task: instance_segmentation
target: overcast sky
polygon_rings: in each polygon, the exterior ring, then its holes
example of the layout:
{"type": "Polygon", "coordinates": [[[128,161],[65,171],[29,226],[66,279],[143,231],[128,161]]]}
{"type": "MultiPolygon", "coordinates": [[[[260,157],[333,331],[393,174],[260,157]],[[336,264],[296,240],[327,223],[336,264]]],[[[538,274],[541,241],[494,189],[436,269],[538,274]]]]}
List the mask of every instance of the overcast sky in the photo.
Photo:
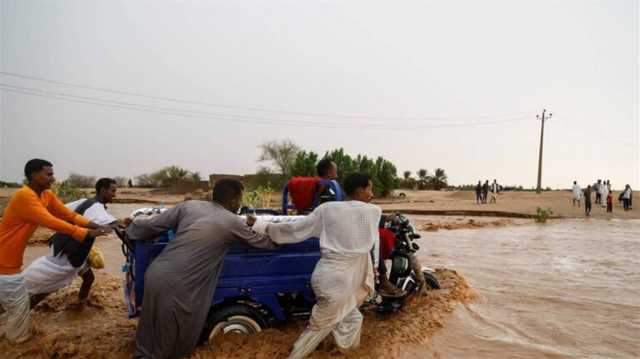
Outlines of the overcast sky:
{"type": "Polygon", "coordinates": [[[535,186],[540,126],[535,116],[546,107],[554,116],[546,123],[543,186],[566,187],[576,178],[581,184],[608,177],[617,189],[627,183],[640,189],[638,1],[359,1],[53,1],[1,0],[0,119],[0,179],[20,181],[25,161],[36,156],[51,160],[60,179],[72,172],[98,176],[135,176],[172,163],[206,173],[253,173],[259,166],[257,145],[266,140],[290,138],[303,148],[320,152],[343,146],[351,154],[382,155],[404,170],[445,168],[454,185],[496,178],[500,183],[535,186]]]}

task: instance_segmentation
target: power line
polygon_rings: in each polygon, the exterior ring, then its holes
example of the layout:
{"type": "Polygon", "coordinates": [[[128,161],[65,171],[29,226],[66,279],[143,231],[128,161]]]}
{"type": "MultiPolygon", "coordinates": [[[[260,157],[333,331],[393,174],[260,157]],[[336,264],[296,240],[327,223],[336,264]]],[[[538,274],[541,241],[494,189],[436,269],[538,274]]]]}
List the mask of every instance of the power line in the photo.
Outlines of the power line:
{"type": "MultiPolygon", "coordinates": [[[[581,127],[574,126],[572,127],[568,127],[564,126],[569,132],[593,139],[606,140],[612,143],[615,143],[624,146],[630,147],[635,149],[639,147],[640,145],[638,142],[634,143],[629,143],[624,140],[619,139],[604,135],[599,131],[597,135],[593,133],[584,131],[581,127]]],[[[567,122],[564,122],[565,125],[571,125],[567,122]]],[[[557,119],[557,116],[553,117],[557,119]]]]}
{"type": "Polygon", "coordinates": [[[93,97],[70,95],[65,93],[53,92],[0,83],[0,89],[10,92],[27,95],[70,102],[85,104],[96,105],[104,107],[181,116],[182,117],[249,123],[256,123],[300,127],[315,127],[339,129],[354,129],[394,131],[412,131],[418,129],[428,129],[454,127],[466,127],[481,126],[502,123],[529,120],[528,116],[523,116],[507,119],[479,122],[455,123],[420,126],[403,126],[385,127],[356,124],[307,122],[298,122],[290,120],[281,120],[266,118],[258,118],[243,116],[233,117],[238,115],[216,114],[210,113],[158,107],[118,101],[106,100],[93,97]]]}
{"type": "Polygon", "coordinates": [[[453,116],[381,116],[357,114],[314,113],[314,112],[291,111],[287,110],[256,107],[217,104],[208,102],[180,99],[169,97],[151,95],[128,91],[109,89],[94,86],[82,85],[38,77],[4,71],[0,71],[0,74],[13,77],[72,87],[121,95],[141,97],[142,98],[194,105],[223,108],[235,110],[241,110],[259,112],[264,112],[276,114],[312,117],[333,118],[370,119],[375,119],[388,121],[393,120],[418,121],[432,121],[445,120],[454,118],[463,119],[468,119],[469,117],[480,118],[486,118],[507,117],[517,115],[529,114],[533,111],[496,115],[453,116]]]}

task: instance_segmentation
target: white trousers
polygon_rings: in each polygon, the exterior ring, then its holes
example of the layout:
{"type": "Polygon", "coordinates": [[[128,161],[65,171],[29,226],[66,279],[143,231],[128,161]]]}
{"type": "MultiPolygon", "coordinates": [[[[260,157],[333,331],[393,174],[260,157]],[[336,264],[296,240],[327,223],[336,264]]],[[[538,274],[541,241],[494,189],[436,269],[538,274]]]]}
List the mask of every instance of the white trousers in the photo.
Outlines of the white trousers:
{"type": "Polygon", "coordinates": [[[15,275],[0,275],[0,306],[3,311],[0,315],[0,337],[4,334],[8,340],[16,343],[20,343],[29,339],[30,335],[30,301],[25,287],[23,278],[20,273],[15,275]]]}
{"type": "Polygon", "coordinates": [[[346,315],[342,321],[330,327],[317,330],[307,327],[294,344],[294,347],[288,358],[291,359],[299,359],[304,358],[314,351],[321,342],[330,334],[332,334],[338,349],[345,350],[358,347],[360,343],[361,335],[361,329],[363,321],[363,317],[358,308],[354,308],[350,313],[346,315]]]}

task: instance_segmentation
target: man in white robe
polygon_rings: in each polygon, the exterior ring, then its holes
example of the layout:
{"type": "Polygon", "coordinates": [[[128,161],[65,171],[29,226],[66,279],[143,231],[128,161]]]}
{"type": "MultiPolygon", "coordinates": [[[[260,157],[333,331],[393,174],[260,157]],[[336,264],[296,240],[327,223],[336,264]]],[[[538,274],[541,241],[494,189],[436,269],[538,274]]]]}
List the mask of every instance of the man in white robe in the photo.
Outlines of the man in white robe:
{"type": "Polygon", "coordinates": [[[374,273],[371,252],[378,240],[378,225],[381,215],[380,207],[368,203],[373,199],[372,183],[369,176],[365,174],[353,174],[345,180],[344,188],[348,197],[347,201],[325,203],[316,208],[312,213],[299,221],[290,223],[266,223],[258,219],[254,226],[254,230],[266,232],[274,242],[279,244],[299,242],[312,237],[320,237],[321,257],[312,275],[311,284],[318,302],[313,307],[309,325],[295,343],[289,358],[303,358],[312,353],[327,335],[332,334],[339,349],[344,350],[359,346],[363,317],[358,309],[366,297],[374,292],[374,273]]]}
{"type": "Polygon", "coordinates": [[[581,207],[582,192],[581,188],[577,183],[577,181],[574,181],[572,189],[572,198],[573,206],[575,207],[577,202],[577,207],[581,207]]]}

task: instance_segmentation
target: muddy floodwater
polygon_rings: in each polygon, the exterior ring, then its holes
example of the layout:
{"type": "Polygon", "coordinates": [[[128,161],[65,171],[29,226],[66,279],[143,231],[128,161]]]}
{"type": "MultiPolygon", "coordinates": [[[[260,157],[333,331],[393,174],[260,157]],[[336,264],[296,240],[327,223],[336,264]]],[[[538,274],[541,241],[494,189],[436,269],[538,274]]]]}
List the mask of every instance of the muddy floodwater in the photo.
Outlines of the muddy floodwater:
{"type": "Polygon", "coordinates": [[[457,306],[442,329],[435,333],[428,351],[432,354],[444,358],[640,358],[640,220],[562,220],[543,225],[533,225],[474,230],[444,231],[426,234],[422,258],[433,265],[457,269],[479,296],[474,303],[457,306]]]}
{"type": "MultiPolygon", "coordinates": [[[[640,358],[640,220],[556,220],[540,226],[527,221],[476,229],[422,231],[420,258],[424,264],[437,268],[443,289],[413,301],[400,313],[389,318],[366,313],[362,348],[341,357],[353,358],[640,358]]],[[[10,357],[128,358],[133,350],[136,321],[127,319],[122,297],[120,268],[123,260],[118,239],[111,236],[96,242],[105,254],[107,268],[99,272],[95,290],[88,304],[82,307],[75,305],[78,283],[56,294],[36,308],[33,317],[37,327],[37,338],[22,346],[13,346],[0,339],[0,350],[10,357]]],[[[300,319],[266,330],[253,337],[226,336],[215,340],[212,348],[199,348],[193,358],[284,358],[306,322],[300,319]]],[[[339,355],[332,346],[322,345],[310,358],[334,358],[339,355]]],[[[28,247],[25,265],[38,256],[48,252],[45,246],[28,247]]],[[[433,217],[411,216],[415,223],[434,221],[433,217]]],[[[134,207],[118,208],[126,216],[134,207]]]]}

